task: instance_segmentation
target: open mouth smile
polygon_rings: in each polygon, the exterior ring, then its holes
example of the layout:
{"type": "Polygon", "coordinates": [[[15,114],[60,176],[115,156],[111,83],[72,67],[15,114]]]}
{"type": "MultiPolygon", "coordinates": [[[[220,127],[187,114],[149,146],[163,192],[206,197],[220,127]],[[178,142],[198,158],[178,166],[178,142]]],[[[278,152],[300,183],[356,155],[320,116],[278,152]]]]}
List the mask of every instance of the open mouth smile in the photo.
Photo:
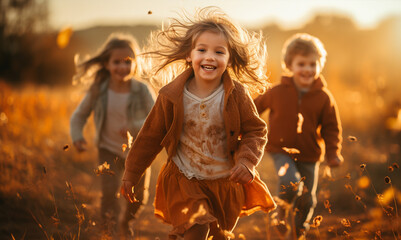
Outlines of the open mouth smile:
{"type": "Polygon", "coordinates": [[[208,70],[214,70],[217,68],[214,66],[206,65],[202,65],[202,69],[210,71],[208,70]]]}

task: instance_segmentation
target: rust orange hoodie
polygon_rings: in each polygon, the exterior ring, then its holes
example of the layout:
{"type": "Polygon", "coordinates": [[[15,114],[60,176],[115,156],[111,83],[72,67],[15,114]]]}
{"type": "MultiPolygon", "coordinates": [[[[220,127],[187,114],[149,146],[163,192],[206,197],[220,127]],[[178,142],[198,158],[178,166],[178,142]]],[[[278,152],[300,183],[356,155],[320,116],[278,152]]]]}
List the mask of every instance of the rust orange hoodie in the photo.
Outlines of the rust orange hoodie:
{"type": "Polygon", "coordinates": [[[280,83],[274,86],[265,93],[254,100],[256,106],[259,113],[263,113],[266,109],[270,109],[268,125],[268,141],[266,147],[266,152],[279,153],[285,153],[285,148],[296,148],[300,153],[293,155],[298,161],[307,162],[316,162],[323,159],[323,154],[322,150],[324,149],[328,159],[337,157],[341,159],[342,128],[336,103],[334,98],[328,89],[326,82],[322,76],[315,80],[309,90],[301,96],[293,81],[292,77],[283,76],[280,83]]]}

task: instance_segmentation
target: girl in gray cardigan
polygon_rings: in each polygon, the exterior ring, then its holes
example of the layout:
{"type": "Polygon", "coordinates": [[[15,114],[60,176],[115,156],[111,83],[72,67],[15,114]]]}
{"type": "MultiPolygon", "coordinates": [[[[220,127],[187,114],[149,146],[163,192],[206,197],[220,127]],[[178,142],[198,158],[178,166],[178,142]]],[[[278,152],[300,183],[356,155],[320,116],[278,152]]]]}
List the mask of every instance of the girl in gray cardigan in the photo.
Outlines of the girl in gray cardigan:
{"type": "Polygon", "coordinates": [[[123,151],[123,145],[128,143],[129,134],[135,138],[154,102],[153,97],[147,85],[133,78],[140,72],[140,65],[137,58],[139,51],[138,45],[132,35],[112,34],[105,43],[97,55],[77,65],[77,73],[74,80],[83,81],[88,79],[93,81],[86,95],[71,116],[70,125],[71,136],[75,147],[79,152],[85,151],[86,142],[83,136],[82,131],[93,110],[96,130],[95,142],[98,148],[99,164],[108,165],[113,174],[101,174],[102,197],[101,206],[102,228],[107,235],[130,235],[128,221],[135,217],[140,206],[147,202],[150,171],[146,173],[134,189],[141,194],[137,195],[138,202],[128,203],[120,223],[119,218],[120,208],[117,197],[127,151],[123,151]]]}

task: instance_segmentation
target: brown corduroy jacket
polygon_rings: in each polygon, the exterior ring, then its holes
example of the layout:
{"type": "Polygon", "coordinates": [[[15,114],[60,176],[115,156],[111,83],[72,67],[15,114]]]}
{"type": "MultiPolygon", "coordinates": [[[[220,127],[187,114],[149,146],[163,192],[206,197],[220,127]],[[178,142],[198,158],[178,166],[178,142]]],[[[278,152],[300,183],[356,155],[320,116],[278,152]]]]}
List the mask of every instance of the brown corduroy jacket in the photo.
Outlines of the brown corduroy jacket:
{"type": "Polygon", "coordinates": [[[338,111],[334,97],[327,88],[327,84],[322,76],[315,80],[310,89],[300,99],[298,91],[292,78],[284,76],[281,80],[281,83],[274,86],[261,96],[257,97],[254,101],[259,113],[263,113],[266,109],[270,109],[268,124],[268,142],[266,148],[266,152],[279,153],[277,152],[285,153],[284,148],[294,148],[299,150],[299,154],[294,155],[298,161],[307,162],[316,162],[323,159],[322,146],[325,145],[325,153],[328,159],[337,157],[341,159],[342,129],[338,111]],[[302,114],[303,121],[299,119],[299,114],[302,114]]]}
{"type": "MultiPolygon", "coordinates": [[[[176,154],[176,150],[182,130],[184,113],[183,98],[183,91],[186,81],[193,76],[193,71],[190,67],[180,75],[173,81],[161,89],[155,104],[148,116],[143,126],[133,144],[127,156],[123,180],[128,180],[135,184],[137,183],[147,167],[149,167],[159,152],[165,147],[169,160],[176,154]]],[[[232,80],[226,71],[223,75],[223,85],[225,93],[224,100],[224,120],[227,137],[229,156],[229,160],[234,162],[238,161],[244,164],[255,177],[256,172],[255,168],[259,163],[264,152],[264,148],[267,140],[267,128],[265,123],[259,116],[252,100],[250,96],[241,83],[232,80]]]]}

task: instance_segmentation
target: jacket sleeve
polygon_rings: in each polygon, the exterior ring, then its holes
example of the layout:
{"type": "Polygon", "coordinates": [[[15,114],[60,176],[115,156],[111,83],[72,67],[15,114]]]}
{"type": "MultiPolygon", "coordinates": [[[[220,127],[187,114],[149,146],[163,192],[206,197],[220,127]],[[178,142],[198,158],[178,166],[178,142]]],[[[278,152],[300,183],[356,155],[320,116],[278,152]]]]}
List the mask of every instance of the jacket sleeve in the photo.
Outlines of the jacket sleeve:
{"type": "Polygon", "coordinates": [[[70,134],[73,142],[83,139],[84,139],[82,132],[87,120],[90,115],[92,111],[91,97],[89,92],[88,92],[75,110],[72,115],[70,119],[70,134]]]}
{"type": "Polygon", "coordinates": [[[143,106],[144,111],[146,114],[145,118],[141,118],[134,121],[132,125],[131,134],[133,134],[134,139],[143,125],[146,119],[146,117],[148,115],[152,108],[154,104],[154,95],[153,93],[146,84],[143,84],[141,87],[141,99],[143,106]]]}
{"type": "Polygon", "coordinates": [[[321,134],[325,142],[326,148],[326,154],[327,158],[331,159],[337,157],[342,158],[341,154],[342,134],[342,128],[338,110],[334,97],[328,92],[328,98],[325,104],[322,115],[321,122],[322,126],[321,130],[321,134]]]}
{"type": "Polygon", "coordinates": [[[241,140],[238,149],[236,153],[236,160],[243,164],[249,169],[253,176],[255,176],[255,168],[259,163],[263,155],[266,142],[267,142],[267,128],[265,123],[259,116],[254,103],[251,98],[251,97],[247,91],[243,90],[245,94],[241,94],[241,99],[237,99],[238,106],[239,106],[241,122],[241,140]]]}
{"type": "Polygon", "coordinates": [[[260,114],[264,112],[265,110],[270,108],[272,103],[272,96],[271,89],[268,89],[264,94],[257,97],[254,101],[257,111],[260,114]]]}
{"type": "Polygon", "coordinates": [[[166,134],[165,119],[163,103],[163,98],[160,94],[156,101],[156,102],[146,119],[133,144],[127,156],[125,164],[125,171],[123,176],[123,180],[127,180],[133,182],[135,185],[139,180],[145,171],[151,164],[157,155],[163,148],[161,144],[163,139],[166,134]]]}

